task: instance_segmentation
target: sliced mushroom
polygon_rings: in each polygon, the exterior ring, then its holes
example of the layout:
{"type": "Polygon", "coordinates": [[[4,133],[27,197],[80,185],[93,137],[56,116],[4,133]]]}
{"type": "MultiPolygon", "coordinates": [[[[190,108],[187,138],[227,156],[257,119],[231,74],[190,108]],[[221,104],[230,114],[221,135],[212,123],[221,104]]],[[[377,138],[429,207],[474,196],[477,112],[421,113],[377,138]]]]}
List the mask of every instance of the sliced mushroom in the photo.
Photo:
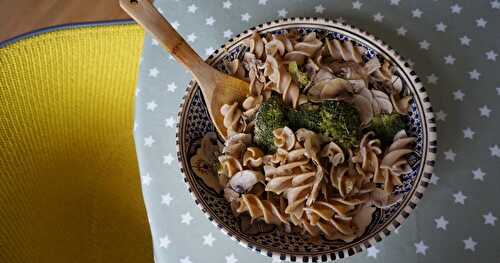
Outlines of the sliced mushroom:
{"type": "Polygon", "coordinates": [[[310,100],[314,102],[317,102],[325,100],[333,100],[346,97],[353,92],[352,86],[349,81],[339,78],[324,80],[312,86],[308,91],[308,95],[310,100]]]}
{"type": "Polygon", "coordinates": [[[370,195],[370,199],[373,204],[377,207],[382,208],[386,208],[393,205],[402,199],[403,195],[394,195],[383,190],[384,189],[377,188],[371,192],[370,195]]]}
{"type": "Polygon", "coordinates": [[[238,200],[240,196],[241,195],[232,189],[232,188],[227,187],[225,188],[224,189],[224,199],[225,197],[226,201],[231,202],[238,200]]]}
{"type": "Polygon", "coordinates": [[[373,213],[374,213],[376,209],[372,207],[365,205],[363,205],[357,212],[353,217],[353,222],[357,227],[357,228],[355,232],[355,236],[358,237],[362,236],[366,230],[366,229],[371,222],[372,220],[373,213]]]}
{"type": "Polygon", "coordinates": [[[238,172],[230,179],[229,184],[232,189],[239,193],[244,193],[248,191],[257,183],[264,180],[264,176],[260,172],[252,170],[243,170],[238,172]]]}

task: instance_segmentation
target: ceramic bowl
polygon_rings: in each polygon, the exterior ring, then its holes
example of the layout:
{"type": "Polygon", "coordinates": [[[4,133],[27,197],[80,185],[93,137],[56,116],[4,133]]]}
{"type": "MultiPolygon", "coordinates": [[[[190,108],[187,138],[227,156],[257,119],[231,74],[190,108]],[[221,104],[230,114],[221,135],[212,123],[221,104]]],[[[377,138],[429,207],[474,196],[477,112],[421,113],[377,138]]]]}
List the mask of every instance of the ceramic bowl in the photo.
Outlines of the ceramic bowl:
{"type": "Polygon", "coordinates": [[[265,255],[291,261],[311,262],[334,260],[352,255],[363,250],[380,241],[401,225],[416,206],[430,180],[435,160],[436,146],[436,126],[429,98],[416,74],[396,51],[375,36],[347,24],[319,18],[290,18],[266,23],[247,30],[231,39],[209,57],[206,62],[224,72],[223,62],[243,55],[245,48],[242,41],[256,31],[262,34],[270,32],[280,34],[289,29],[297,29],[301,35],[315,31],[319,37],[335,38],[344,41],[350,41],[365,47],[364,59],[368,59],[375,56],[389,60],[394,65],[396,72],[401,78],[408,93],[413,97],[408,118],[409,134],[417,138],[415,149],[408,159],[413,170],[402,177],[403,185],[396,187],[394,191],[404,196],[402,200],[389,208],[376,210],[370,225],[362,236],[350,243],[337,240],[322,239],[318,242],[312,242],[307,235],[299,233],[287,233],[276,227],[261,222],[250,229],[240,217],[235,217],[231,211],[230,206],[221,194],[216,193],[208,187],[194,174],[189,161],[198,146],[196,142],[207,132],[215,130],[209,116],[200,90],[196,82],[192,81],[188,87],[179,110],[177,130],[177,154],[187,187],[197,205],[212,223],[233,240],[250,249],[265,255]]]}

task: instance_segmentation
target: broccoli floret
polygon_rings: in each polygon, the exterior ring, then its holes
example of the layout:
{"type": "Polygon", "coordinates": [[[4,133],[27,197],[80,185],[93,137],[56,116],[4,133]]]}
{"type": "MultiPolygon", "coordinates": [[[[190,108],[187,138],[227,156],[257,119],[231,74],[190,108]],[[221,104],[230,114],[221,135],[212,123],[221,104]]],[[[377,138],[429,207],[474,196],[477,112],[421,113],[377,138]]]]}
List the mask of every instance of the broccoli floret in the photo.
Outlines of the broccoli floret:
{"type": "Polygon", "coordinates": [[[296,130],[300,128],[305,128],[330,137],[343,148],[347,149],[357,145],[359,138],[359,133],[360,121],[358,112],[355,108],[343,102],[330,101],[326,101],[318,105],[310,103],[308,103],[301,105],[296,109],[290,109],[287,113],[290,128],[296,130]]]}
{"type": "Polygon", "coordinates": [[[290,62],[288,65],[288,71],[292,76],[301,86],[301,88],[302,88],[308,85],[310,80],[306,73],[305,73],[301,71],[300,70],[297,63],[294,61],[295,62],[290,62]]]}
{"type": "Polygon", "coordinates": [[[370,131],[374,131],[378,138],[380,138],[383,145],[386,146],[390,144],[393,140],[394,135],[401,130],[406,129],[406,123],[401,115],[395,113],[390,114],[382,114],[372,117],[371,125],[366,129],[370,131]]]}
{"type": "Polygon", "coordinates": [[[319,113],[319,106],[311,103],[306,103],[297,107],[297,109],[289,109],[287,112],[287,118],[289,123],[289,127],[295,130],[302,128],[305,128],[319,133],[319,128],[318,124],[320,123],[321,117],[319,113]]]}
{"type": "Polygon", "coordinates": [[[263,103],[259,109],[256,114],[254,134],[254,142],[265,150],[269,152],[273,152],[277,149],[274,144],[274,140],[273,131],[278,128],[283,128],[281,127],[287,126],[286,114],[285,112],[286,110],[284,105],[282,99],[276,96],[273,96],[263,103]]]}
{"type": "Polygon", "coordinates": [[[345,149],[349,149],[358,145],[360,132],[360,119],[358,111],[352,106],[344,102],[330,101],[326,101],[321,104],[319,113],[321,118],[319,125],[319,130],[322,134],[330,137],[338,144],[345,149]]]}

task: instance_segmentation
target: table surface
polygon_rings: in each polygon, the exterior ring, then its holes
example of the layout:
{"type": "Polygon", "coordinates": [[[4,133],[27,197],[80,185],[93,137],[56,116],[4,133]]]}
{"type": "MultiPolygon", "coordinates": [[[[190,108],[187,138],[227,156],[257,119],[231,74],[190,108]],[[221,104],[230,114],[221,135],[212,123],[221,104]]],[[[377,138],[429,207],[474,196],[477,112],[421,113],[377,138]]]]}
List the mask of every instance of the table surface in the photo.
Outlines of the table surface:
{"type": "Polygon", "coordinates": [[[69,23],[88,22],[123,19],[129,19],[129,16],[119,7],[118,0],[92,0],[78,1],[56,0],[39,0],[35,1],[29,0],[18,0],[14,1],[0,0],[0,41],[34,30],[51,26],[69,23]]]}
{"type": "MultiPolygon", "coordinates": [[[[414,212],[398,231],[366,251],[343,260],[347,262],[410,262],[500,262],[500,227],[497,218],[500,214],[500,136],[500,74],[498,74],[500,45],[500,1],[395,0],[379,1],[342,1],[258,0],[241,1],[161,0],[156,3],[163,13],[200,54],[205,57],[229,38],[250,27],[279,17],[314,16],[343,20],[368,31],[382,39],[410,60],[425,85],[436,113],[439,147],[437,163],[431,184],[414,212]]],[[[135,139],[140,166],[143,191],[152,231],[155,258],[157,263],[174,262],[186,263],[213,262],[276,262],[280,260],[263,257],[242,247],[225,236],[207,220],[191,199],[185,186],[176,160],[175,137],[175,119],[181,99],[191,76],[150,38],[146,37],[139,82],[137,87],[135,139]]]]}

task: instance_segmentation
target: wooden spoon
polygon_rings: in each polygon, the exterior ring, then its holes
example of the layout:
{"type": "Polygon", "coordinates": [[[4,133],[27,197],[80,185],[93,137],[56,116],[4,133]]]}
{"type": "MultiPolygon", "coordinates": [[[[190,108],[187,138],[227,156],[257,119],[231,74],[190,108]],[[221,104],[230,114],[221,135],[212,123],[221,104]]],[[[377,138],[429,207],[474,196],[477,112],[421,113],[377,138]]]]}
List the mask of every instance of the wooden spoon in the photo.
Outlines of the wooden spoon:
{"type": "Polygon", "coordinates": [[[225,104],[232,104],[235,102],[241,102],[247,97],[249,83],[239,79],[220,72],[204,62],[201,58],[185,41],[181,36],[158,11],[148,0],[120,0],[120,6],[139,24],[146,30],[150,32],[175,59],[186,67],[190,71],[200,87],[211,118],[217,130],[222,137],[226,138],[226,129],[223,124],[224,117],[220,111],[221,107],[225,104]]]}

